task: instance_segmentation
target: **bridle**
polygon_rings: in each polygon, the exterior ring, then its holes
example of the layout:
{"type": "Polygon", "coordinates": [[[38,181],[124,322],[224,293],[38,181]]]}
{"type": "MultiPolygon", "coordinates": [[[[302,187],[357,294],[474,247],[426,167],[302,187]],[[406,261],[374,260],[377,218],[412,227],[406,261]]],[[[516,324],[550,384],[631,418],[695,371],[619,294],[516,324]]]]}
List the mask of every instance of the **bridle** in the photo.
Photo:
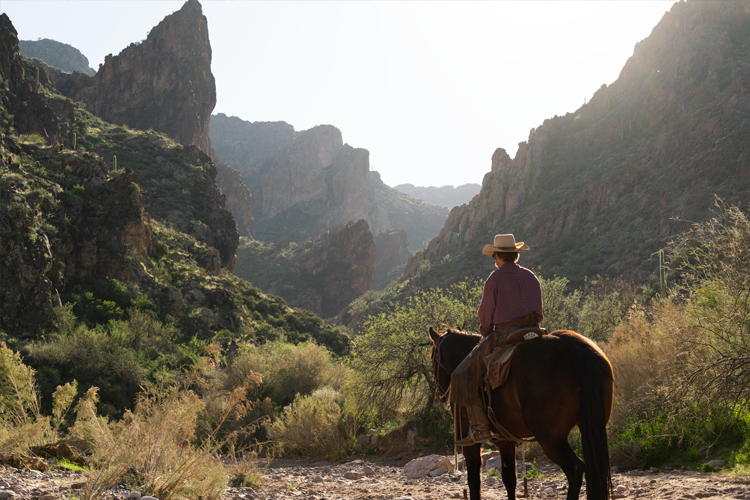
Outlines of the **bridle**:
{"type": "Polygon", "coordinates": [[[441,354],[441,350],[442,344],[445,338],[445,335],[440,338],[438,342],[433,344],[433,348],[431,356],[433,367],[433,372],[436,383],[436,393],[440,401],[445,404],[448,404],[448,399],[450,391],[450,384],[444,389],[441,388],[440,379],[440,369],[444,370],[445,372],[449,372],[443,361],[441,354]]]}

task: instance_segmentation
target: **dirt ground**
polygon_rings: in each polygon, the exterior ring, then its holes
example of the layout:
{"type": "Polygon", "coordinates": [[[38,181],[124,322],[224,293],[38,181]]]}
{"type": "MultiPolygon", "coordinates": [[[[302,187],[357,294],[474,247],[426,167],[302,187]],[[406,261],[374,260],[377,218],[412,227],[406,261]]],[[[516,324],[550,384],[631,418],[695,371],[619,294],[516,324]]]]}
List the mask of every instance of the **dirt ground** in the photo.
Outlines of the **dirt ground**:
{"type": "MultiPolygon", "coordinates": [[[[465,487],[465,474],[459,472],[421,479],[407,479],[403,473],[403,463],[388,463],[357,460],[343,463],[288,461],[273,462],[263,469],[265,481],[261,489],[243,488],[228,488],[223,497],[228,500],[280,500],[284,499],[315,500],[429,500],[462,499],[465,487]]],[[[617,473],[613,476],[617,498],[648,499],[739,499],[750,500],[750,477],[715,473],[703,473],[673,470],[658,471],[632,471],[617,473]]],[[[47,500],[70,498],[78,495],[84,477],[79,473],[26,471],[0,466],[0,498],[47,500]]],[[[529,498],[565,498],[566,484],[563,476],[555,466],[543,464],[539,466],[540,477],[528,481],[529,498]]],[[[483,472],[483,499],[494,500],[506,498],[505,491],[498,477],[483,472]]],[[[139,499],[139,493],[117,488],[108,492],[108,498],[127,499],[139,499]]],[[[519,481],[518,492],[523,494],[523,485],[519,481]]]]}
{"type": "MultiPolygon", "coordinates": [[[[467,483],[464,473],[449,473],[437,477],[411,480],[403,476],[403,467],[399,464],[389,464],[355,461],[337,465],[285,462],[272,465],[266,472],[266,484],[264,488],[244,498],[262,499],[347,500],[351,499],[374,500],[428,500],[461,499],[467,483]],[[355,479],[361,473],[363,477],[355,479]]],[[[750,499],[750,477],[669,470],[665,471],[632,471],[613,474],[615,496],[620,498],[661,499],[750,499]]],[[[567,483],[557,466],[541,464],[538,469],[542,477],[528,480],[529,498],[565,498],[567,483]]],[[[483,473],[483,499],[506,499],[505,490],[499,478],[483,473]]],[[[523,494],[523,485],[519,481],[518,494],[523,494]]]]}

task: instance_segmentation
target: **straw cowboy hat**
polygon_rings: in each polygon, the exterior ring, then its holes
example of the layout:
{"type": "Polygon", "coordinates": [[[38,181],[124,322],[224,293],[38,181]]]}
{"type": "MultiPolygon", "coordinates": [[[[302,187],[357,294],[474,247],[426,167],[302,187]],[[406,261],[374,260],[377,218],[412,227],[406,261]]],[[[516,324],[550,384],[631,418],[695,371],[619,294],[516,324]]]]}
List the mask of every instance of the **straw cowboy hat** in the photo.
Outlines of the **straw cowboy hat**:
{"type": "Polygon", "coordinates": [[[529,250],[529,246],[522,242],[516,242],[513,234],[495,234],[492,246],[489,244],[483,245],[482,254],[487,255],[491,255],[496,252],[521,252],[529,250]]]}

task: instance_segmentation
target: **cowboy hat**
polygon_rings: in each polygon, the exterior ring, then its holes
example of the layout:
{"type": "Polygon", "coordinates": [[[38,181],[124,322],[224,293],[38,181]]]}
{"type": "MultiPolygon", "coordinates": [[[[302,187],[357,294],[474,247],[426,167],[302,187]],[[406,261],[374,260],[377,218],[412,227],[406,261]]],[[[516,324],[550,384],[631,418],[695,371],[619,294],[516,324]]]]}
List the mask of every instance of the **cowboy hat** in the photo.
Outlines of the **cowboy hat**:
{"type": "Polygon", "coordinates": [[[529,250],[529,246],[522,242],[516,242],[513,234],[495,234],[492,246],[489,244],[483,245],[482,254],[487,255],[491,255],[496,252],[520,252],[529,250]]]}

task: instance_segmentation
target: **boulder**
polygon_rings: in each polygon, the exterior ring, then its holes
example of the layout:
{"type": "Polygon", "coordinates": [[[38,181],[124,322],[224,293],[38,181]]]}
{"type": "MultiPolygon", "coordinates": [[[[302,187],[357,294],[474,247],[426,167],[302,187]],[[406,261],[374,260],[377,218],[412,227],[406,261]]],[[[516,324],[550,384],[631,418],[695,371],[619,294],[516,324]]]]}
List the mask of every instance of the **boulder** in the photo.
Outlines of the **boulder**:
{"type": "Polygon", "coordinates": [[[404,474],[407,478],[412,479],[423,478],[429,475],[438,475],[453,471],[453,466],[449,458],[441,455],[429,455],[417,458],[407,463],[404,467],[404,474]]]}

